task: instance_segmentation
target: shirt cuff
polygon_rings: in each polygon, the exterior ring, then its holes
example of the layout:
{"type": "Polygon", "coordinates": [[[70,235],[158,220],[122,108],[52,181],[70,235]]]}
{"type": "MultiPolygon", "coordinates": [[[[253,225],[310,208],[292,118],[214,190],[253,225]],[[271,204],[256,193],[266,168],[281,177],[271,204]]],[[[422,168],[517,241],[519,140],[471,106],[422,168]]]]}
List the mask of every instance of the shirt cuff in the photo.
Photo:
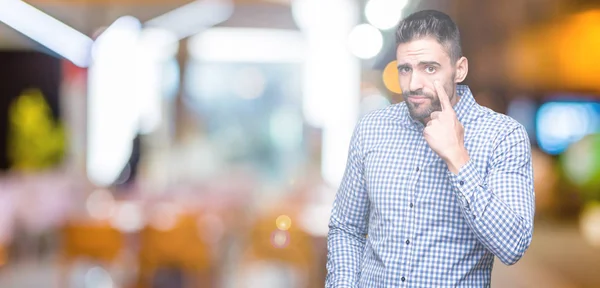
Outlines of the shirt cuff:
{"type": "Polygon", "coordinates": [[[452,184],[457,195],[461,200],[464,204],[470,207],[476,196],[476,191],[480,190],[485,187],[483,180],[477,168],[475,163],[470,160],[464,165],[460,169],[457,175],[448,170],[448,174],[450,178],[452,184]]]}

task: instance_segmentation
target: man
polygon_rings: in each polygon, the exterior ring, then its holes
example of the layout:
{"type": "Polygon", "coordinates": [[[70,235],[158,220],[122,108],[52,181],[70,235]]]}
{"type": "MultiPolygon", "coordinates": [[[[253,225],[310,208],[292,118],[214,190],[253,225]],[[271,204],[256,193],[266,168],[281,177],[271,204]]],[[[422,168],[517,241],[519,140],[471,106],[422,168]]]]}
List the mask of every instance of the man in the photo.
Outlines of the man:
{"type": "Polygon", "coordinates": [[[400,22],[396,33],[399,79],[405,101],[368,114],[359,121],[351,141],[346,171],[335,200],[330,222],[326,287],[489,287],[494,255],[507,265],[516,263],[530,245],[533,230],[534,198],[530,143],[524,127],[509,117],[492,111],[477,104],[467,86],[457,84],[464,80],[468,71],[468,61],[461,53],[459,30],[449,16],[441,12],[428,10],[415,13],[400,22]]]}

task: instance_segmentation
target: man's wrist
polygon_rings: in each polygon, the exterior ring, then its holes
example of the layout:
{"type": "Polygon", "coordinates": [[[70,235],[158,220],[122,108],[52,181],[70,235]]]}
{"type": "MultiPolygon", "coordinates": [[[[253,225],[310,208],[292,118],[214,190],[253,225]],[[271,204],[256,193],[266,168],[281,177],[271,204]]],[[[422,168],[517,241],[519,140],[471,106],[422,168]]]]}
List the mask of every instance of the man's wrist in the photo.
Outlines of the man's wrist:
{"type": "Polygon", "coordinates": [[[444,159],[447,165],[449,170],[454,174],[458,174],[461,168],[469,162],[470,158],[470,157],[466,149],[467,148],[461,147],[447,157],[447,159],[444,159]]]}

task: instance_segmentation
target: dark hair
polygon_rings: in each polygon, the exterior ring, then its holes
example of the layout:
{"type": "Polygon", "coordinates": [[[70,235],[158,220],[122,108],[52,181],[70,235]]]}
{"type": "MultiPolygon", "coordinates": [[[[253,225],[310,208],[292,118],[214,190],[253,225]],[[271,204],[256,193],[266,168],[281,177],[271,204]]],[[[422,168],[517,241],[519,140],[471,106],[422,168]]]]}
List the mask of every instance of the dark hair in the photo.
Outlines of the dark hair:
{"type": "Polygon", "coordinates": [[[442,12],[434,10],[422,10],[414,13],[408,16],[399,23],[396,32],[396,41],[397,45],[426,37],[432,37],[438,41],[445,49],[452,61],[455,62],[462,56],[462,51],[460,41],[460,35],[458,27],[448,15],[442,12]]]}

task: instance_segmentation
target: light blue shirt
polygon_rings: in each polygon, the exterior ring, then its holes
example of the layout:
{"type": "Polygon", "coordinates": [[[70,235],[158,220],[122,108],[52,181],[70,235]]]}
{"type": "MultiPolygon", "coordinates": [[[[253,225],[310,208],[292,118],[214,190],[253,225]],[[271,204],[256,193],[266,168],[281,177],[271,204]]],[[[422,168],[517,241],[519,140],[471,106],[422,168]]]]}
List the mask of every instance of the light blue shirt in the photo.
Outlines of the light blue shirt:
{"type": "Polygon", "coordinates": [[[494,255],[507,265],[516,263],[530,245],[533,230],[534,208],[534,194],[530,140],[524,127],[510,117],[495,112],[476,103],[469,88],[459,84],[456,90],[461,99],[454,107],[459,120],[465,128],[465,145],[471,159],[456,175],[450,172],[442,159],[430,149],[423,136],[423,125],[410,117],[406,104],[402,102],[367,114],[357,124],[350,145],[346,170],[334,203],[328,234],[327,288],[354,287],[489,287],[494,255]]]}

